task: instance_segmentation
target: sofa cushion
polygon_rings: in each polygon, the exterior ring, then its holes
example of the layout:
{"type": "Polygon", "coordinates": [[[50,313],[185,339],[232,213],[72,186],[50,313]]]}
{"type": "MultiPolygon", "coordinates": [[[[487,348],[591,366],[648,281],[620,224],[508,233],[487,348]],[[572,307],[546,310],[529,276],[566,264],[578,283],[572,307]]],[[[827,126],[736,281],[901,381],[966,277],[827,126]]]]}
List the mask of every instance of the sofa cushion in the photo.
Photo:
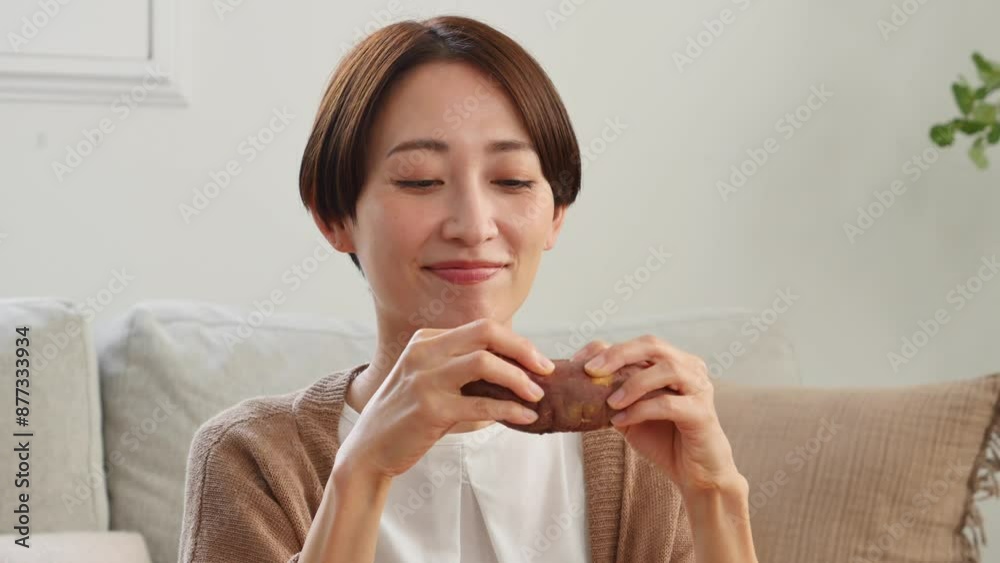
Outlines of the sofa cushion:
{"type": "MultiPolygon", "coordinates": [[[[246,398],[294,391],[335,370],[373,360],[374,336],[370,326],[328,318],[285,314],[262,310],[248,312],[218,305],[179,301],[152,301],[137,305],[119,320],[97,326],[102,385],[112,529],[138,530],[145,536],[154,563],[176,562],[183,505],[185,464],[190,443],[197,428],[210,417],[246,398]]],[[[654,318],[626,323],[599,322],[594,324],[517,327],[520,333],[532,339],[545,353],[557,358],[597,335],[615,341],[647,332],[655,333],[706,357],[719,353],[718,375],[743,382],[755,374],[767,374],[767,379],[788,384],[798,379],[793,356],[777,324],[761,337],[741,333],[753,315],[743,310],[654,318]],[[734,359],[723,355],[736,341],[746,345],[734,359]]]]}
{"type": "Polygon", "coordinates": [[[18,563],[151,563],[142,535],[134,532],[63,532],[31,534],[29,548],[10,547],[17,536],[0,535],[0,554],[16,555],[16,559],[9,559],[18,563]]]}
{"type": "Polygon", "coordinates": [[[8,387],[2,394],[11,401],[4,406],[0,429],[7,441],[0,450],[0,467],[9,472],[0,488],[0,512],[11,521],[21,493],[28,493],[28,522],[31,533],[74,530],[102,531],[108,528],[108,509],[102,446],[100,400],[95,350],[89,320],[92,314],[69,301],[43,298],[0,299],[0,372],[7,376],[2,383],[8,387]],[[16,360],[28,359],[25,394],[20,395],[28,404],[15,405],[14,391],[16,360]],[[20,463],[19,455],[27,455],[27,481],[16,487],[14,474],[20,463]],[[27,356],[18,357],[18,327],[27,327],[27,356]],[[15,407],[26,408],[28,426],[18,426],[15,417],[15,407]],[[12,440],[27,441],[27,452],[16,452],[12,440]],[[13,437],[13,433],[29,433],[33,436],[13,437]]]}
{"type": "Polygon", "coordinates": [[[184,498],[185,463],[194,431],[207,419],[239,401],[253,396],[278,394],[301,388],[341,366],[364,362],[371,354],[365,328],[345,322],[299,317],[249,315],[230,308],[179,301],[164,301],[135,305],[125,316],[97,327],[103,403],[112,530],[136,530],[144,535],[154,563],[176,562],[184,498]]]}
{"type": "Polygon", "coordinates": [[[783,388],[759,389],[722,381],[716,385],[716,406],[723,427],[733,447],[737,466],[750,483],[751,522],[759,561],[841,561],[847,563],[955,561],[979,561],[979,544],[984,531],[974,499],[998,494],[995,474],[1000,467],[1000,374],[979,378],[898,388],[783,388]]]}

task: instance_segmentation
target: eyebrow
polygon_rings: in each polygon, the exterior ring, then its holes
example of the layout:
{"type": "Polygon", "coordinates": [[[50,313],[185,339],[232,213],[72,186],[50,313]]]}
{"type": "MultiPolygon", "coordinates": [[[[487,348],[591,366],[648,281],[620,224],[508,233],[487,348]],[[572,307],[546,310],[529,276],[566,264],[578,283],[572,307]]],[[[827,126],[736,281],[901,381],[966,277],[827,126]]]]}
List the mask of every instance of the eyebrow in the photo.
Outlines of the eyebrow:
{"type": "MultiPolygon", "coordinates": [[[[389,150],[386,155],[387,158],[395,153],[412,150],[428,150],[439,153],[447,153],[449,149],[448,144],[438,139],[424,138],[419,138],[401,142],[389,150]]],[[[487,152],[492,153],[519,151],[530,151],[534,152],[534,147],[529,143],[511,139],[490,141],[487,146],[487,152]]]]}

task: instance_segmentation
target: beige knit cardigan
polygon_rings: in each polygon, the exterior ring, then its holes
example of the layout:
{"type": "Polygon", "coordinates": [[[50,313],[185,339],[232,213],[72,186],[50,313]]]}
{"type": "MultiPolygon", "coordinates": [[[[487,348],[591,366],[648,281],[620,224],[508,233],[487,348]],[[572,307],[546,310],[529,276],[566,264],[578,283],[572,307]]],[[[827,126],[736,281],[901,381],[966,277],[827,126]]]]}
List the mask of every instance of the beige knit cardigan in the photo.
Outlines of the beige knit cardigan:
{"type": "MultiPolygon", "coordinates": [[[[368,364],[329,374],[303,390],[282,395],[249,399],[217,415],[198,428],[187,461],[186,489],[179,560],[188,563],[296,562],[319,505],[338,449],[338,427],[348,385],[368,364]]],[[[694,563],[694,546],[689,521],[677,486],[653,466],[634,453],[617,431],[608,429],[583,434],[583,448],[586,506],[592,563],[694,563]]]]}

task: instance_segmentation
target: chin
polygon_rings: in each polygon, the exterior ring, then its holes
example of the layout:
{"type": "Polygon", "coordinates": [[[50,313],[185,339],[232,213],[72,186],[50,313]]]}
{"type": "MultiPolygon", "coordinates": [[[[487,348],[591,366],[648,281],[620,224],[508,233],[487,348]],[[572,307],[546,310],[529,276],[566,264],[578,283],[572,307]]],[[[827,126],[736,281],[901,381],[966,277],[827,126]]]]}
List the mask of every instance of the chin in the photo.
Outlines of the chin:
{"type": "Polygon", "coordinates": [[[499,306],[495,303],[480,302],[474,303],[464,303],[460,304],[456,301],[449,305],[445,305],[446,308],[431,325],[437,328],[454,328],[482,318],[491,318],[502,321],[502,313],[506,311],[506,307],[499,306]]]}

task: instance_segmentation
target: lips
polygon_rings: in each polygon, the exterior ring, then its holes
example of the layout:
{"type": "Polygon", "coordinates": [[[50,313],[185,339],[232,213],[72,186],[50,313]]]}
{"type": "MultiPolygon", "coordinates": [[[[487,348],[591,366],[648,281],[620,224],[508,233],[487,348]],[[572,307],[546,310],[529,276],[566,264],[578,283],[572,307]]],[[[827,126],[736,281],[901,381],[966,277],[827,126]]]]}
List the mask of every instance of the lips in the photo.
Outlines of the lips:
{"type": "Polygon", "coordinates": [[[480,283],[491,278],[506,267],[505,263],[490,261],[446,261],[432,264],[424,269],[449,282],[455,284],[466,285],[480,283]]]}
{"type": "Polygon", "coordinates": [[[474,260],[454,260],[450,261],[444,261],[431,264],[426,268],[433,269],[466,269],[489,268],[494,268],[503,267],[505,263],[496,261],[474,260]]]}

